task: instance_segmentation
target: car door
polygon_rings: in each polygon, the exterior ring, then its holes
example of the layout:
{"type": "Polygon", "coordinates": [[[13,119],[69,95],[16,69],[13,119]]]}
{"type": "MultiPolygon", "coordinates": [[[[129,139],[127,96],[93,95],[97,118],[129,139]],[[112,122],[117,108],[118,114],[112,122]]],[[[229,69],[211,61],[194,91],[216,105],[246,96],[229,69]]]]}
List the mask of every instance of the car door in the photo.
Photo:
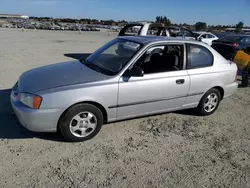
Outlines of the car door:
{"type": "MultiPolygon", "coordinates": [[[[148,71],[141,77],[133,77],[121,76],[119,83],[118,103],[117,110],[117,118],[121,119],[163,112],[181,108],[184,103],[186,99],[189,88],[190,81],[189,80],[189,76],[186,70],[183,69],[183,64],[182,66],[180,70],[166,71],[162,71],[151,73],[148,71]]],[[[185,56],[182,54],[183,63],[184,63],[185,56]]],[[[153,45],[152,48],[156,48],[153,45]]],[[[146,50],[150,50],[150,48],[146,50]]]]}
{"type": "Polygon", "coordinates": [[[214,59],[213,54],[205,47],[201,45],[195,44],[191,44],[191,43],[186,45],[187,47],[187,69],[188,73],[190,76],[190,88],[189,90],[187,99],[184,106],[187,107],[196,107],[198,104],[201,98],[204,94],[206,92],[210,89],[214,82],[216,82],[218,78],[216,77],[218,76],[216,67],[213,67],[213,63],[214,59]]]}
{"type": "Polygon", "coordinates": [[[201,41],[207,44],[209,44],[209,39],[208,39],[206,34],[204,34],[200,35],[200,37],[201,41]]]}
{"type": "Polygon", "coordinates": [[[217,39],[212,35],[210,34],[205,34],[206,38],[205,37],[202,41],[210,46],[212,45],[212,41],[217,39]]]}

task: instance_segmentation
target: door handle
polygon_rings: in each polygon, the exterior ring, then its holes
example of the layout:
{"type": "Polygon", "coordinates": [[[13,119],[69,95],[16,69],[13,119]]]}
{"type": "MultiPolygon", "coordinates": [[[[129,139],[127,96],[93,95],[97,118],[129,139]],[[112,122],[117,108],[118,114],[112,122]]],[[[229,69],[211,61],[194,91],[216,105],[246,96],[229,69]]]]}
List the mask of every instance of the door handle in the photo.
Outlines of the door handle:
{"type": "Polygon", "coordinates": [[[177,81],[176,79],[176,84],[184,84],[185,80],[183,79],[178,79],[177,81]]]}

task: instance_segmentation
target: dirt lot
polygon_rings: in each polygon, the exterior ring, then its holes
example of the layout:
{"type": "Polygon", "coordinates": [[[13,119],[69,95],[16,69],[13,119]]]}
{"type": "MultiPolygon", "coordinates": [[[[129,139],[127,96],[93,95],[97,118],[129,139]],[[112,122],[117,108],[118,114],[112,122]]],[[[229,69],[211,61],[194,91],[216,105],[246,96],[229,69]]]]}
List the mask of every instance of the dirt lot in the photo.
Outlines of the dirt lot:
{"type": "Polygon", "coordinates": [[[215,114],[207,117],[197,117],[192,111],[178,112],[109,124],[105,125],[95,138],[86,142],[78,143],[66,143],[56,134],[44,134],[32,133],[21,127],[11,109],[9,102],[9,90],[23,71],[39,66],[69,60],[64,54],[73,53],[83,53],[91,52],[115,36],[115,33],[110,36],[105,32],[98,33],[87,32],[80,35],[76,32],[44,31],[34,31],[23,32],[13,29],[0,29],[0,121],[0,187],[82,187],[151,187],[193,187],[209,187],[213,188],[226,187],[235,187],[239,188],[250,187],[250,96],[250,89],[239,88],[236,94],[223,102],[215,114]]]}

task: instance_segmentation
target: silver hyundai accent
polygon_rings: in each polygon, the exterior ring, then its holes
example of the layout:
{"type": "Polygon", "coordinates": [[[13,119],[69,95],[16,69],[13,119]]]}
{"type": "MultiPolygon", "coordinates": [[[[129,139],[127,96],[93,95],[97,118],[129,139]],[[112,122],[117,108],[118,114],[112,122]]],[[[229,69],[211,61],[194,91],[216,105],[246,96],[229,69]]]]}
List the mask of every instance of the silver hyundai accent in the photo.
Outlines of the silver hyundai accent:
{"type": "Polygon", "coordinates": [[[225,59],[209,46],[203,43],[196,41],[166,37],[144,36],[127,36],[113,39],[85,59],[55,64],[30,70],[22,74],[12,90],[11,97],[11,104],[21,124],[29,130],[37,132],[55,132],[59,130],[67,141],[83,141],[95,137],[104,123],[131,118],[191,108],[196,108],[198,113],[202,115],[209,115],[215,112],[221,100],[233,94],[239,86],[236,82],[237,74],[237,68],[236,64],[225,59]]]}

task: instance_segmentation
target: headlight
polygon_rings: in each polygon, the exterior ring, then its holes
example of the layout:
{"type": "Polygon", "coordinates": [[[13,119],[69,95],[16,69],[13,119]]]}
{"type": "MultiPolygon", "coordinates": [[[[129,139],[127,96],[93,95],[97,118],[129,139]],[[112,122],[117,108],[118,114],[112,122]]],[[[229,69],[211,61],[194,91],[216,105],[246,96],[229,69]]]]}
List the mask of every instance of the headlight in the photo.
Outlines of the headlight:
{"type": "Polygon", "coordinates": [[[42,101],[42,97],[39,97],[41,96],[25,93],[21,93],[20,96],[20,101],[25,105],[29,107],[34,109],[38,109],[39,108],[42,101]]]}

